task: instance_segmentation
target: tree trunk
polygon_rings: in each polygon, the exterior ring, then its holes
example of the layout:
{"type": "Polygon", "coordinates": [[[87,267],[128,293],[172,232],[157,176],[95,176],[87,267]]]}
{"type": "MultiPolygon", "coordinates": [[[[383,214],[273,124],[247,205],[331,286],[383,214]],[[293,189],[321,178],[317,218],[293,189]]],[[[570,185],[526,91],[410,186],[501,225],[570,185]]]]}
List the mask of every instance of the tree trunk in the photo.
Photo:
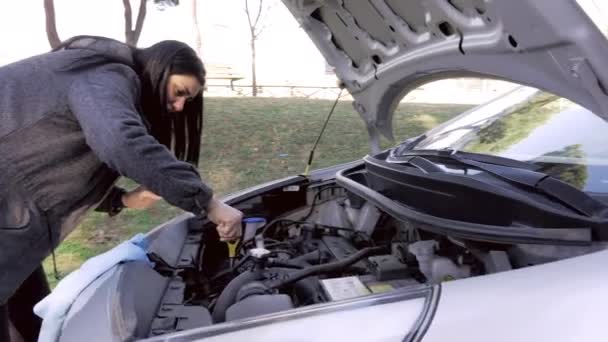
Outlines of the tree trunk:
{"type": "Polygon", "coordinates": [[[56,22],[54,6],[54,0],[44,0],[44,4],[46,24],[46,28],[47,38],[52,49],[54,49],[60,45],[61,41],[58,35],[56,27],[56,22]]]}
{"type": "Polygon", "coordinates": [[[192,0],[192,12],[194,29],[195,41],[195,45],[196,51],[199,56],[201,56],[202,52],[202,40],[200,28],[198,21],[197,8],[197,0],[192,0]]]}
{"type": "Polygon", "coordinates": [[[258,28],[259,22],[263,8],[263,0],[258,0],[258,6],[257,13],[254,20],[252,20],[252,16],[249,8],[249,4],[248,0],[245,0],[245,11],[249,25],[251,38],[250,45],[251,43],[251,57],[252,79],[252,95],[256,98],[258,91],[257,85],[256,64],[256,47],[255,42],[262,30],[258,28]]]}
{"type": "Polygon", "coordinates": [[[140,0],[140,4],[135,28],[133,30],[132,19],[132,9],[131,5],[130,0],[123,0],[125,25],[125,42],[132,46],[136,46],[140,36],[143,28],[143,24],[145,20],[147,9],[146,4],[148,0],[140,0]]]}
{"type": "Polygon", "coordinates": [[[252,96],[257,97],[257,93],[258,91],[257,87],[256,68],[256,54],[255,39],[256,38],[252,37],[251,42],[251,53],[252,73],[252,96]]]}

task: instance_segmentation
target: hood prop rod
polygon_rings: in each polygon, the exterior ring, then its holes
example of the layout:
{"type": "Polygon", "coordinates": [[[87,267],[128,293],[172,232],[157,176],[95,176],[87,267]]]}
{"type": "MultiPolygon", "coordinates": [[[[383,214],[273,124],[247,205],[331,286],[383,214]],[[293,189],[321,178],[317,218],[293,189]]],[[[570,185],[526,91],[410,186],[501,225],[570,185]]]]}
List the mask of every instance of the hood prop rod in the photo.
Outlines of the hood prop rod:
{"type": "Polygon", "coordinates": [[[338,95],[329,113],[319,134],[311,150],[309,155],[307,164],[303,175],[308,176],[314,157],[314,153],[322,137],[330,119],[336,107],[344,89],[344,85],[341,81],[339,84],[340,90],[338,95]]]}

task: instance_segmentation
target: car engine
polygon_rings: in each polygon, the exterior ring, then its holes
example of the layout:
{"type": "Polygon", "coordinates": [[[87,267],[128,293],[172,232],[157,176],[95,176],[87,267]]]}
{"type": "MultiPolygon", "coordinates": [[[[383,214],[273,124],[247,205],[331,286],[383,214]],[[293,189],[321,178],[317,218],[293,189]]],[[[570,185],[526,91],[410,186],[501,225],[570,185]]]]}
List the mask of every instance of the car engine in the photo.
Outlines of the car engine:
{"type": "Polygon", "coordinates": [[[180,275],[186,283],[184,299],[186,303],[207,308],[214,324],[262,315],[314,304],[353,298],[426,283],[431,284],[483,274],[487,268],[496,271],[511,269],[511,265],[504,251],[496,250],[489,254],[473,250],[461,242],[442,236],[427,233],[406,222],[395,220],[372,205],[335,185],[328,185],[307,192],[309,205],[269,220],[264,217],[249,216],[245,219],[243,240],[231,251],[228,244],[218,240],[214,229],[206,229],[198,255],[200,263],[196,268],[183,270],[180,275]]]}
{"type": "Polygon", "coordinates": [[[401,289],[414,289],[454,280],[517,269],[585,254],[607,248],[605,241],[582,245],[520,244],[464,239],[436,232],[433,228],[395,217],[333,181],[323,183],[281,186],[260,192],[239,202],[237,207],[247,215],[243,224],[243,236],[235,245],[220,241],[215,226],[204,218],[192,219],[188,229],[189,233],[176,267],[150,255],[158,273],[171,279],[151,326],[152,335],[257,317],[312,305],[345,300],[401,289]]]}

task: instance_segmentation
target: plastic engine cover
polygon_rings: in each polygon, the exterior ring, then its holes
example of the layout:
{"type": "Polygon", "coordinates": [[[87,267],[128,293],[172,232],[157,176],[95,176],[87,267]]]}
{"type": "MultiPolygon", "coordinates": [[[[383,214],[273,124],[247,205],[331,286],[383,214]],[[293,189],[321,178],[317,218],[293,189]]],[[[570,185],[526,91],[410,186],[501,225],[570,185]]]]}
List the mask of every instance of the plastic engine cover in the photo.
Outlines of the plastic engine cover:
{"type": "Polygon", "coordinates": [[[373,256],[368,258],[369,261],[374,274],[379,281],[383,281],[390,280],[407,278],[411,273],[406,264],[400,262],[395,256],[391,255],[381,255],[377,256],[373,256]]]}
{"type": "Polygon", "coordinates": [[[226,321],[230,321],[272,313],[291,309],[294,307],[290,297],[287,295],[279,294],[281,295],[256,295],[250,296],[234,304],[227,309],[226,314],[226,321]]]}

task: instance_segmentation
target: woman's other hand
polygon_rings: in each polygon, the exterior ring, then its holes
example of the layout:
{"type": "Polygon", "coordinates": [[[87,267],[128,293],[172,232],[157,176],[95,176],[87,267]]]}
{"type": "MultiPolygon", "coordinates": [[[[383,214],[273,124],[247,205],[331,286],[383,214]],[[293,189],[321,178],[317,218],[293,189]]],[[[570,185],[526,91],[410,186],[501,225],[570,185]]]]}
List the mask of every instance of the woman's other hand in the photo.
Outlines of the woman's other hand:
{"type": "Polygon", "coordinates": [[[135,209],[145,209],[149,208],[161,199],[161,197],[150,191],[146,187],[140,186],[135,189],[131,191],[125,193],[122,197],[122,201],[125,207],[135,209]]]}

